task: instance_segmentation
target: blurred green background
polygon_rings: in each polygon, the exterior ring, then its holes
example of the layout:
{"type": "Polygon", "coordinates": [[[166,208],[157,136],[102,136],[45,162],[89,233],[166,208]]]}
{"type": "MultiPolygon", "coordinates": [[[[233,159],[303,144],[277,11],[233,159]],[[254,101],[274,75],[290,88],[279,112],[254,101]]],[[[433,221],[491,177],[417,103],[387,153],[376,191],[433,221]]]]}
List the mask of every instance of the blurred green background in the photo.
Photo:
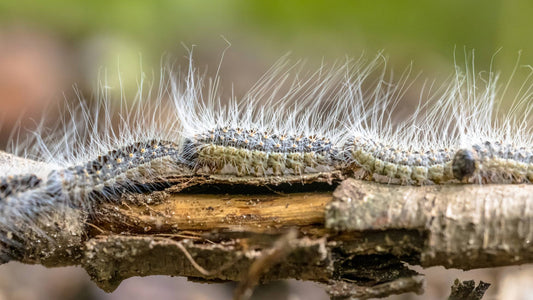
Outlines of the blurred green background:
{"type": "MultiPolygon", "coordinates": [[[[228,79],[239,87],[249,85],[278,58],[291,51],[293,58],[304,58],[312,62],[324,61],[329,62],[346,56],[357,57],[363,52],[371,55],[383,49],[394,69],[404,69],[411,61],[415,62],[414,71],[424,70],[425,77],[434,78],[448,75],[453,71],[454,55],[463,58],[465,51],[475,50],[475,62],[478,70],[489,69],[494,54],[501,49],[495,57],[493,68],[508,73],[515,64],[519,50],[523,50],[521,63],[533,63],[533,39],[528,38],[532,24],[533,2],[516,0],[463,1],[459,0],[441,1],[245,1],[238,0],[222,1],[133,1],[129,0],[109,1],[62,1],[58,0],[38,1],[0,1],[0,22],[2,31],[30,35],[38,34],[41,38],[53,43],[60,50],[63,70],[68,76],[63,87],[76,83],[83,87],[95,81],[99,70],[103,68],[116,68],[118,60],[126,87],[135,85],[141,56],[143,70],[157,70],[163,57],[182,58],[186,52],[182,44],[189,46],[196,45],[195,56],[200,66],[208,65],[215,68],[226,45],[222,35],[232,44],[224,64],[228,79]]],[[[1,43],[11,42],[4,38],[1,43]]]]}
{"type": "MultiPolygon", "coordinates": [[[[290,52],[292,60],[305,59],[310,66],[342,60],[346,57],[359,57],[363,52],[371,56],[383,49],[392,68],[400,72],[414,61],[413,73],[424,72],[420,78],[447,78],[454,70],[455,57],[460,66],[475,49],[475,64],[478,71],[492,69],[502,71],[504,79],[512,70],[521,52],[520,64],[533,64],[533,40],[530,36],[533,25],[533,1],[519,0],[492,0],[476,1],[454,0],[426,1],[284,1],[280,0],[250,1],[239,0],[219,1],[192,0],[188,1],[141,1],[127,0],[59,1],[0,0],[0,115],[3,119],[1,141],[5,144],[11,126],[19,120],[23,110],[27,119],[35,118],[48,106],[63,99],[76,99],[73,84],[89,98],[99,78],[109,69],[108,82],[116,83],[119,69],[124,90],[136,91],[141,69],[148,73],[157,73],[161,65],[169,61],[181,65],[186,64],[187,49],[194,45],[194,56],[198,66],[212,75],[216,70],[228,40],[232,45],[222,62],[223,85],[227,89],[233,83],[237,96],[243,93],[280,57],[290,52]]],[[[154,298],[153,294],[139,292],[143,284],[129,284],[132,288],[129,294],[123,291],[130,289],[126,283],[112,295],[105,295],[90,284],[84,271],[43,270],[11,264],[0,268],[0,299],[129,299],[154,298]],[[50,281],[65,283],[52,293],[50,281]],[[73,278],[82,278],[81,283],[73,278]]],[[[444,299],[454,276],[447,275],[445,282],[429,285],[428,294],[417,297],[412,295],[394,299],[444,299]]],[[[325,299],[325,293],[319,288],[308,285],[300,286],[296,299],[325,299]]],[[[179,289],[169,288],[168,299],[179,299],[184,293],[182,285],[198,291],[199,287],[180,280],[179,289]]],[[[221,298],[231,297],[231,285],[222,292],[211,292],[221,298]]],[[[197,293],[187,299],[205,299],[210,297],[197,293]]],[[[443,278],[444,270],[438,269],[439,275],[432,277],[429,270],[428,278],[443,278]]],[[[497,285],[499,273],[490,281],[497,285]]],[[[494,296],[497,292],[493,289],[488,291],[494,296]]]]}
{"type": "Polygon", "coordinates": [[[224,35],[234,46],[234,50],[243,52],[255,58],[269,61],[289,51],[294,52],[295,56],[318,58],[357,55],[362,51],[373,52],[379,49],[386,49],[393,61],[412,60],[426,64],[451,63],[454,47],[475,48],[478,62],[486,64],[497,49],[503,47],[505,54],[498,56],[498,63],[507,63],[515,60],[517,50],[524,49],[524,59],[532,58],[531,52],[533,43],[529,35],[533,20],[530,13],[533,8],[532,1],[509,0],[463,1],[459,0],[439,1],[259,1],[133,1],[129,0],[107,1],[62,1],[58,0],[38,1],[1,1],[0,6],[0,17],[2,26],[23,25],[53,34],[68,46],[80,50],[93,40],[106,38],[112,40],[104,51],[107,58],[127,54],[123,52],[141,53],[152,62],[158,62],[162,53],[181,50],[180,43],[197,44],[202,47],[202,51],[213,51],[218,54],[221,47],[220,35],[224,35]]]}

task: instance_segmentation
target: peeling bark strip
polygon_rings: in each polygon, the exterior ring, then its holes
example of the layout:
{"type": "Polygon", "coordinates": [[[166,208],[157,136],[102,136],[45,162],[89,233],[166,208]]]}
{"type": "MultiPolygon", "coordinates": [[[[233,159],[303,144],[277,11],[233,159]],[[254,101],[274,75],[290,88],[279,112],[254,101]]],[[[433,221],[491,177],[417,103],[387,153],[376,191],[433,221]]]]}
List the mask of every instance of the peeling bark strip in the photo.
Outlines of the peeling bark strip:
{"type": "MultiPolygon", "coordinates": [[[[177,241],[170,238],[154,237],[102,236],[88,241],[85,245],[84,258],[81,262],[93,280],[103,289],[107,291],[112,291],[125,279],[135,276],[162,275],[185,276],[206,282],[211,281],[217,282],[224,281],[240,281],[248,271],[252,263],[262,255],[269,248],[257,249],[245,249],[238,240],[216,243],[199,243],[189,239],[177,241]],[[192,264],[186,255],[190,255],[194,261],[210,274],[203,274],[192,264]]],[[[313,240],[304,238],[292,241],[293,249],[284,262],[274,265],[268,273],[261,277],[262,282],[287,278],[292,278],[304,280],[316,280],[325,282],[331,274],[331,259],[324,245],[325,240],[313,240]]]]}
{"type": "Polygon", "coordinates": [[[420,275],[418,276],[406,277],[376,285],[371,287],[359,286],[342,281],[336,282],[331,284],[327,287],[327,291],[332,300],[341,299],[357,299],[380,298],[390,296],[392,290],[396,294],[406,293],[416,291],[421,291],[424,283],[424,277],[420,275]]]}
{"type": "Polygon", "coordinates": [[[482,186],[470,185],[430,186],[415,189],[406,186],[398,187],[366,183],[349,179],[342,183],[333,195],[334,199],[326,209],[326,227],[338,231],[350,231],[365,232],[375,230],[418,230],[426,235],[425,245],[421,251],[419,264],[423,266],[434,266],[439,265],[451,268],[467,269],[528,263],[533,261],[533,187],[528,185],[488,185],[482,186]]]}

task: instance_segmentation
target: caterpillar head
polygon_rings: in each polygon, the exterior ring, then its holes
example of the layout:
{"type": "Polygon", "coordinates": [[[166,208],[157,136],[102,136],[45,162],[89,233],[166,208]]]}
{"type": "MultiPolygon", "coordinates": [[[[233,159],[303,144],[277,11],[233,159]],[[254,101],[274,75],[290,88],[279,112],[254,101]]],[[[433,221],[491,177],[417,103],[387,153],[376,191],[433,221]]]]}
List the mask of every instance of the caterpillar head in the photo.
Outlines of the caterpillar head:
{"type": "Polygon", "coordinates": [[[462,181],[465,179],[469,178],[473,175],[477,168],[476,155],[473,150],[467,149],[460,149],[455,153],[452,163],[452,169],[454,177],[458,180],[462,181]]]}

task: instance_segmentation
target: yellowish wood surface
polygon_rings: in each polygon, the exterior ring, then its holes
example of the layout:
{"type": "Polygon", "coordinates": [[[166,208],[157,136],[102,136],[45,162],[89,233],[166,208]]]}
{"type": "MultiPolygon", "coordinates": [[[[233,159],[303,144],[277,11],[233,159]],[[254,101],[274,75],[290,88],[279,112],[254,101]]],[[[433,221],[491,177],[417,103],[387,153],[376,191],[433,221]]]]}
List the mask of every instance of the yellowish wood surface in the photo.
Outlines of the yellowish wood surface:
{"type": "Polygon", "coordinates": [[[128,224],[130,228],[143,228],[147,232],[166,232],[178,230],[203,231],[210,231],[216,229],[223,229],[233,231],[264,232],[278,229],[282,227],[303,226],[317,224],[324,224],[325,205],[333,198],[330,192],[301,193],[260,195],[224,195],[202,194],[170,194],[158,204],[133,206],[129,205],[124,205],[119,208],[109,205],[108,212],[114,212],[115,214],[106,213],[105,220],[99,220],[99,224],[111,223],[118,224],[128,224]],[[120,222],[113,221],[108,218],[121,218],[120,222]]]}

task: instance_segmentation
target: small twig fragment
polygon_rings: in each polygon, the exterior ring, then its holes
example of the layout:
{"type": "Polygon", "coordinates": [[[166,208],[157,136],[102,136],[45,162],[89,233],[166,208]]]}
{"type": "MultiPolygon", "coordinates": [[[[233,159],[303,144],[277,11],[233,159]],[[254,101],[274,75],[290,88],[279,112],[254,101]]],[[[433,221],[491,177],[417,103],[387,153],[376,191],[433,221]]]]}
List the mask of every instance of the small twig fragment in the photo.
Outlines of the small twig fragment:
{"type": "Polygon", "coordinates": [[[487,282],[480,281],[479,285],[476,288],[474,280],[470,280],[461,282],[457,278],[451,288],[451,293],[448,299],[451,300],[481,300],[484,295],[486,291],[490,286],[490,283],[485,283],[487,282]]]}
{"type": "Polygon", "coordinates": [[[270,249],[264,250],[261,256],[256,259],[251,265],[247,274],[243,278],[235,290],[234,299],[237,300],[246,300],[250,298],[253,292],[253,288],[257,285],[262,274],[268,271],[269,268],[283,260],[291,251],[290,242],[297,238],[297,230],[291,229],[284,235],[278,239],[270,249]]]}

